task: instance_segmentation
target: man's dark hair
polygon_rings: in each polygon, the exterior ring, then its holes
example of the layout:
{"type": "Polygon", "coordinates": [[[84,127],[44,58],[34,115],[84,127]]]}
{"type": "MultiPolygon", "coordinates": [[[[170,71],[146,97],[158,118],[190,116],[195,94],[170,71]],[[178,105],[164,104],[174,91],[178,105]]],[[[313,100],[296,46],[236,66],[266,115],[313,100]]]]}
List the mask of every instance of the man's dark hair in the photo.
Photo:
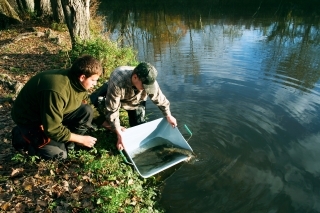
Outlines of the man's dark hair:
{"type": "Polygon", "coordinates": [[[93,57],[89,55],[83,55],[75,60],[70,69],[70,74],[77,78],[81,76],[81,75],[85,75],[87,78],[93,75],[98,74],[98,75],[102,74],[103,69],[101,64],[100,61],[93,57]]]}
{"type": "Polygon", "coordinates": [[[145,62],[141,62],[135,67],[132,74],[136,74],[138,77],[142,82],[142,83],[147,85],[152,84],[155,82],[157,76],[157,72],[156,68],[149,63],[145,62]]]}

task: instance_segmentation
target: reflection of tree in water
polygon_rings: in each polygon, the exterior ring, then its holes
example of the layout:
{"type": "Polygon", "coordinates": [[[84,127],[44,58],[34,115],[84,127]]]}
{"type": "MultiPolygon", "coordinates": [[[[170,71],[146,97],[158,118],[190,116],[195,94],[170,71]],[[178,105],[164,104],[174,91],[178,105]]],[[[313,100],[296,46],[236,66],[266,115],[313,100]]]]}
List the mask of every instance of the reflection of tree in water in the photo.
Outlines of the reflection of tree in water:
{"type": "MultiPolygon", "coordinates": [[[[107,19],[107,23],[110,32],[119,31],[119,37],[129,38],[129,45],[135,45],[132,43],[132,36],[145,39],[154,43],[153,45],[160,47],[162,43],[174,43],[186,33],[187,28],[180,14],[168,14],[165,7],[157,8],[155,13],[155,8],[150,9],[148,8],[140,7],[136,11],[137,5],[132,4],[129,8],[127,4],[126,7],[117,7],[112,13],[108,15],[107,19]]],[[[154,49],[160,49],[159,47],[154,49]]]]}
{"type": "MultiPolygon", "coordinates": [[[[123,46],[129,45],[138,48],[138,53],[141,57],[151,61],[161,57],[169,57],[174,67],[178,57],[180,66],[184,74],[191,74],[196,78],[200,69],[200,63],[202,56],[201,49],[206,49],[209,53],[208,49],[213,49],[212,53],[223,54],[225,47],[224,40],[228,39],[229,43],[241,38],[245,30],[252,29],[258,30],[268,39],[264,41],[274,43],[268,54],[272,53],[271,59],[263,61],[263,65],[267,71],[266,75],[271,75],[276,81],[303,91],[313,88],[320,76],[317,53],[320,48],[316,46],[320,43],[319,18],[308,10],[308,16],[304,15],[301,10],[293,10],[293,6],[286,1],[274,1],[274,7],[267,7],[265,1],[252,2],[248,0],[251,5],[244,10],[235,6],[226,9],[214,2],[211,4],[207,3],[187,5],[193,1],[186,1],[182,3],[164,2],[159,1],[155,2],[136,1],[132,2],[110,2],[109,7],[112,11],[107,17],[107,28],[113,33],[117,35],[123,46]],[[189,50],[182,53],[178,46],[182,40],[188,43],[184,47],[189,46],[189,50]],[[201,44],[195,35],[201,35],[201,44]]],[[[269,5],[273,1],[268,1],[269,5]]]]}
{"type": "Polygon", "coordinates": [[[266,63],[266,67],[275,67],[269,71],[275,70],[275,80],[283,78],[280,76],[286,76],[284,83],[287,86],[293,87],[303,91],[307,91],[313,88],[316,82],[319,80],[320,76],[319,57],[318,57],[320,37],[319,29],[320,23],[318,18],[313,17],[309,18],[295,17],[288,16],[286,19],[279,18],[273,23],[269,33],[265,33],[268,42],[272,42],[274,47],[278,47],[273,50],[273,56],[266,63]]]}

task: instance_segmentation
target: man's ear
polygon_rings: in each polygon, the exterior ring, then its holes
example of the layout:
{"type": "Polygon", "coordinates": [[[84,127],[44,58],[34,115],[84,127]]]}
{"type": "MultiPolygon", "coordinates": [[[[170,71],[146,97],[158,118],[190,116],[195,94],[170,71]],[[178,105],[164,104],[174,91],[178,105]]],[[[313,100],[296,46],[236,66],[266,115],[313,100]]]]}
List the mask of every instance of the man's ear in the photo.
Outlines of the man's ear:
{"type": "Polygon", "coordinates": [[[135,81],[137,81],[139,79],[137,75],[138,74],[133,74],[132,76],[132,80],[135,81]]]}
{"type": "Polygon", "coordinates": [[[86,76],[84,74],[79,77],[80,82],[83,82],[86,78],[86,76]]]}

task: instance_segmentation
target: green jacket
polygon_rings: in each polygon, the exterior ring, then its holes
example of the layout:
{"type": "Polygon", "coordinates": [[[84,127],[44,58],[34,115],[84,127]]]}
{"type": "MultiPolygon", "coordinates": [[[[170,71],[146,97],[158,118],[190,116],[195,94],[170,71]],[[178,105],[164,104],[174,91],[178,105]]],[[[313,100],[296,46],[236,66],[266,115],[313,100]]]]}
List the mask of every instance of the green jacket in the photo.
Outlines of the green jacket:
{"type": "Polygon", "coordinates": [[[74,111],[80,106],[83,100],[87,98],[87,91],[80,83],[79,79],[73,78],[68,74],[68,70],[52,70],[48,71],[42,72],[34,76],[27,82],[18,95],[14,103],[11,113],[13,121],[18,125],[27,127],[30,126],[38,126],[43,125],[45,134],[50,138],[56,141],[63,142],[69,141],[71,134],[70,130],[63,126],[62,122],[65,115],[74,111]]]}

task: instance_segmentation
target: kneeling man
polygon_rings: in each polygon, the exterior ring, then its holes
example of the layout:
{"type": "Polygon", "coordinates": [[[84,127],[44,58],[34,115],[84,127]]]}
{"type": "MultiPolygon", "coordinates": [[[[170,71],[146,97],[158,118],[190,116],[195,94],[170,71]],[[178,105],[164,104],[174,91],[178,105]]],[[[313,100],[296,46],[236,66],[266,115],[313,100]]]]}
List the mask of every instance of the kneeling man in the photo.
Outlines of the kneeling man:
{"type": "Polygon", "coordinates": [[[74,143],[79,146],[91,148],[96,142],[96,138],[84,134],[90,128],[93,117],[93,111],[90,105],[85,104],[84,101],[88,95],[87,90],[94,87],[103,70],[101,63],[96,59],[89,55],[85,55],[75,60],[70,69],[45,71],[35,75],[27,82],[18,95],[14,103],[11,114],[13,120],[16,124],[12,131],[12,144],[15,149],[27,151],[29,155],[37,155],[45,159],[66,159],[68,147],[73,147],[74,143]]]}

